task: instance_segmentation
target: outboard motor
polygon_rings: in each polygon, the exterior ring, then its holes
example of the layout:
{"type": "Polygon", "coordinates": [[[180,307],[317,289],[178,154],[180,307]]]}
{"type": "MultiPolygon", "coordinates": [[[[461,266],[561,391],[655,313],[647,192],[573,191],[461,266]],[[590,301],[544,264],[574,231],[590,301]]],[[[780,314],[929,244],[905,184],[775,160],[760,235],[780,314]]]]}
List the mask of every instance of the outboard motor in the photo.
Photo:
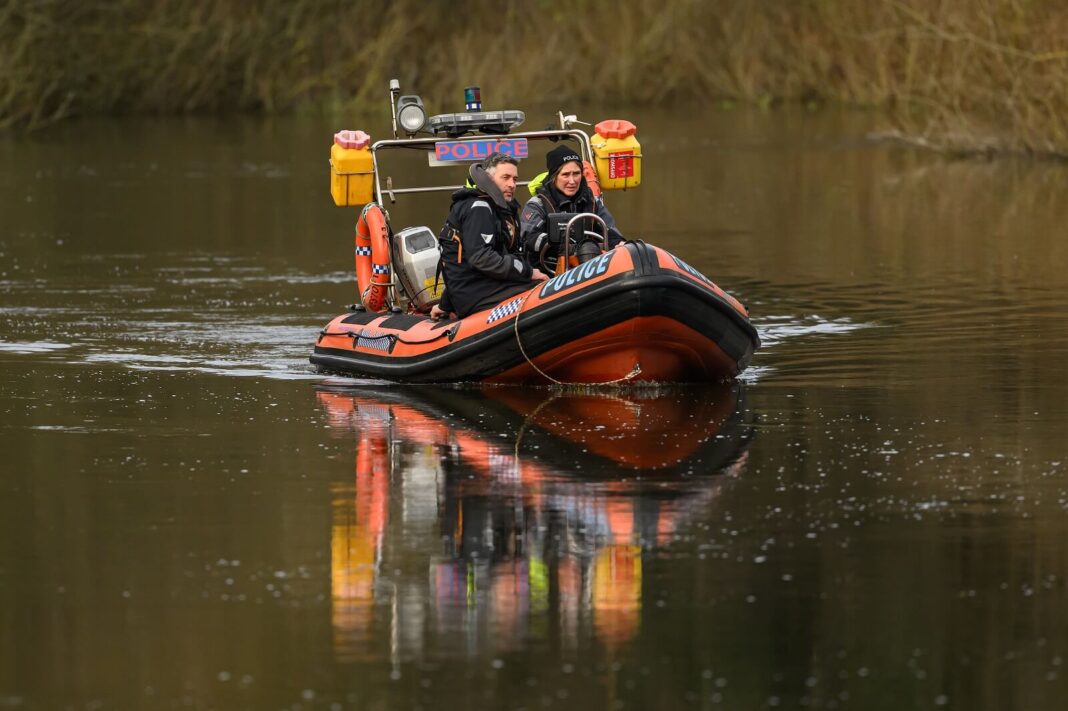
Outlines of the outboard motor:
{"type": "Polygon", "coordinates": [[[436,235],[426,226],[416,226],[404,229],[394,234],[392,247],[394,267],[402,288],[415,308],[421,312],[426,312],[439,301],[444,285],[442,279],[436,279],[440,250],[436,235]]]}

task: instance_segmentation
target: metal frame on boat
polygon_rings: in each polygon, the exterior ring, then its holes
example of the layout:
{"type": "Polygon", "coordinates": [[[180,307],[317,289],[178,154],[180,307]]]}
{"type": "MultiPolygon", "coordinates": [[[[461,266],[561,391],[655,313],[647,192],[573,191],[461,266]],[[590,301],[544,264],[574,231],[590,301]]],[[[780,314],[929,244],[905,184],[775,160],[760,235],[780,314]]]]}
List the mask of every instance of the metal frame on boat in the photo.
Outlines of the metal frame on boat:
{"type": "MultiPolygon", "coordinates": [[[[389,197],[391,203],[396,203],[396,195],[437,192],[451,192],[464,186],[457,184],[403,188],[391,187],[391,180],[387,175],[387,187],[383,190],[381,184],[378,157],[378,152],[387,149],[405,148],[406,149],[419,148],[432,151],[435,145],[441,141],[440,137],[433,138],[406,138],[384,139],[374,142],[371,146],[375,176],[374,181],[375,185],[374,194],[377,202],[383,205],[383,195],[389,197]]],[[[508,133],[507,138],[511,139],[522,138],[538,140],[546,140],[571,138],[581,143],[584,160],[593,161],[593,156],[588,136],[581,130],[565,128],[558,130],[548,130],[508,133]]],[[[479,134],[451,139],[460,142],[474,142],[487,140],[487,135],[479,134]]],[[[526,186],[531,181],[519,181],[519,185],[526,186]]],[[[561,117],[562,121],[570,117],[561,117]]]]}

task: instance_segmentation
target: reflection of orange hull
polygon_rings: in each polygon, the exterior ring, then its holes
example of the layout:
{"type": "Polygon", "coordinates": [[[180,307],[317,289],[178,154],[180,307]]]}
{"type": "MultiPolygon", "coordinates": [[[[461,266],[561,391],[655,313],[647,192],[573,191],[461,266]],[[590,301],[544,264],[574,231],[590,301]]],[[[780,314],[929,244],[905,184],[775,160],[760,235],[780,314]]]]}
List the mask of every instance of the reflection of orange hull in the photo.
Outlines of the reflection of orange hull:
{"type": "MultiPolygon", "coordinates": [[[[453,445],[466,464],[481,474],[491,476],[493,467],[504,457],[511,455],[511,450],[466,428],[452,427],[431,415],[404,404],[383,404],[371,398],[364,398],[340,392],[319,391],[316,398],[326,407],[332,422],[340,424],[350,422],[358,427],[355,418],[360,408],[386,409],[392,429],[392,434],[405,441],[426,445],[453,445]]],[[[357,456],[357,474],[369,470],[364,460],[368,458],[372,445],[381,449],[388,446],[387,432],[380,432],[371,442],[362,437],[357,456]]],[[[531,485],[531,493],[535,493],[538,481],[545,475],[544,467],[536,462],[521,462],[517,467],[521,481],[531,485]]],[[[473,493],[485,485],[488,478],[467,483],[468,493],[473,493]]]]}
{"type": "Polygon", "coordinates": [[[736,389],[728,384],[719,384],[704,391],[697,397],[681,393],[672,396],[642,396],[632,393],[623,396],[604,393],[573,395],[546,400],[544,393],[508,388],[496,388],[486,391],[487,395],[508,405],[520,413],[531,413],[526,422],[580,445],[596,454],[637,469],[653,469],[676,464],[692,456],[702,444],[715,435],[725,420],[734,412],[737,401],[736,389]]]}
{"type": "Polygon", "coordinates": [[[496,307],[453,322],[437,322],[415,315],[357,312],[336,317],[320,335],[311,361],[324,370],[410,382],[492,381],[546,383],[550,379],[578,383],[603,383],[627,378],[643,381],[672,382],[707,382],[735,376],[746,367],[760,341],[743,306],[702,275],[664,250],[634,241],[507,300],[496,307]]]}
{"type": "MultiPolygon", "coordinates": [[[[669,393],[616,392],[552,394],[541,390],[493,387],[478,390],[442,391],[422,389],[409,394],[426,397],[425,412],[415,406],[418,402],[386,404],[374,397],[321,390],[317,395],[337,425],[362,427],[353,414],[360,408],[373,412],[384,412],[396,434],[407,441],[441,445],[456,443],[470,467],[484,471],[488,462],[503,451],[496,437],[486,440],[470,428],[485,419],[485,409],[498,402],[508,407],[487,424],[499,431],[525,429],[524,441],[530,441],[537,429],[625,467],[648,470],[676,466],[690,458],[715,435],[738,407],[739,386],[724,383],[669,393]],[[463,422],[448,424],[434,411],[447,409],[465,418],[463,422]],[[468,403],[480,407],[466,412],[468,403]],[[434,395],[440,395],[440,404],[434,405],[434,395]]],[[[543,466],[535,461],[523,461],[519,467],[519,476],[537,478],[543,466]]]]}

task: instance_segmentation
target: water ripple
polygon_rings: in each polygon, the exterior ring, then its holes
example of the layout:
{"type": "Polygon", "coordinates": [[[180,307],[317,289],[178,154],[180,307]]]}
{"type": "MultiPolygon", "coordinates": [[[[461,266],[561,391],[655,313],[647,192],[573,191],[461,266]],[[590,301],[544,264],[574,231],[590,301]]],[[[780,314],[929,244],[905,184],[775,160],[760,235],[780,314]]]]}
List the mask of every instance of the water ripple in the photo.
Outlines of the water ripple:
{"type": "Polygon", "coordinates": [[[0,352],[23,354],[43,353],[67,349],[72,347],[72,344],[51,342],[44,341],[38,342],[4,342],[0,341],[0,352]]]}

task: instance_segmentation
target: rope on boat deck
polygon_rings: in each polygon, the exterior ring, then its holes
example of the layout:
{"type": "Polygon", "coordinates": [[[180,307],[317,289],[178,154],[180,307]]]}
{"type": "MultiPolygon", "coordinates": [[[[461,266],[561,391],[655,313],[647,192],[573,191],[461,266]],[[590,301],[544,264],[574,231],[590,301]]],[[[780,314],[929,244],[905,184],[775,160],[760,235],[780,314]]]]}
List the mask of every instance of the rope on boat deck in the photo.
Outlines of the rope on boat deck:
{"type": "Polygon", "coordinates": [[[636,377],[641,373],[641,368],[640,363],[635,363],[634,367],[629,373],[622,377],[613,380],[596,383],[580,383],[561,381],[549,375],[539,368],[527,354],[523,346],[519,333],[519,318],[522,313],[526,303],[530,296],[534,293],[535,289],[531,289],[523,298],[515,315],[514,322],[514,330],[517,342],[521,353],[525,359],[541,376],[558,385],[610,385],[617,384],[631,380],[636,377]]]}

